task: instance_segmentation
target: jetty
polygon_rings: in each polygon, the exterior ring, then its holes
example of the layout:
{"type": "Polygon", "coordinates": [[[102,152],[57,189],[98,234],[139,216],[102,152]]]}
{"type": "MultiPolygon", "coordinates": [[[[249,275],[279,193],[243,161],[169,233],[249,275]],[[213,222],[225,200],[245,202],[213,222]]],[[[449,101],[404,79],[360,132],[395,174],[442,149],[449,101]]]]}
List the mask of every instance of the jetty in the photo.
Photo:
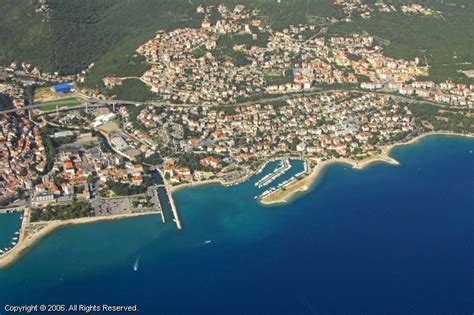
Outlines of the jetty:
{"type": "Polygon", "coordinates": [[[171,190],[166,188],[166,190],[169,200],[171,208],[173,213],[174,219],[173,219],[175,223],[177,228],[180,230],[182,229],[182,225],[181,224],[176,206],[174,200],[170,191],[171,190]]]}
{"type": "Polygon", "coordinates": [[[148,189],[148,193],[152,200],[154,209],[158,212],[160,213],[162,220],[163,223],[167,223],[166,222],[162,205],[160,199],[158,195],[158,187],[165,186],[163,185],[157,185],[153,186],[148,189]]]}
{"type": "MultiPolygon", "coordinates": [[[[165,177],[160,169],[156,167],[156,170],[160,176],[160,183],[157,185],[155,185],[155,190],[157,199],[159,200],[158,189],[164,189],[166,193],[172,213],[173,213],[173,221],[175,222],[177,229],[181,230],[182,229],[182,225],[179,216],[178,211],[173,198],[169,184],[164,180],[165,177]]],[[[163,206],[160,201],[160,204],[162,220],[165,224],[165,219],[163,206]]]]}
{"type": "Polygon", "coordinates": [[[0,214],[4,214],[8,213],[19,212],[23,211],[26,209],[23,207],[11,207],[9,208],[0,208],[0,214]]]}
{"type": "MultiPolygon", "coordinates": [[[[182,228],[178,213],[174,200],[170,192],[170,188],[169,190],[166,184],[160,184],[159,185],[155,185],[149,188],[148,194],[151,196],[154,207],[155,210],[160,213],[161,217],[163,223],[166,223],[166,220],[162,203],[160,196],[158,191],[159,189],[166,192],[166,198],[168,198],[169,204],[173,215],[173,219],[178,229],[182,229],[182,228]]],[[[161,198],[164,198],[163,194],[161,198]]]]}
{"type": "Polygon", "coordinates": [[[268,165],[269,161],[265,161],[257,170],[254,174],[255,175],[259,175],[264,169],[267,165],[268,165]]]}

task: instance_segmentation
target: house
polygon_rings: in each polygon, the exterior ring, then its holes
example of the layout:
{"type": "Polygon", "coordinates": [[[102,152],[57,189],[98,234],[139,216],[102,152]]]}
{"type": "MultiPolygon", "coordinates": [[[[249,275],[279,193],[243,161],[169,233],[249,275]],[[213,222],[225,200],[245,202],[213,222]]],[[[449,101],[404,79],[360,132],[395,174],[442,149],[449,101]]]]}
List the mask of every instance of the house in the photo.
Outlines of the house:
{"type": "Polygon", "coordinates": [[[299,152],[304,152],[306,149],[307,145],[304,143],[300,143],[296,146],[296,150],[299,152]]]}
{"type": "Polygon", "coordinates": [[[218,168],[220,165],[220,159],[215,158],[211,157],[207,157],[205,158],[200,160],[200,165],[203,167],[207,167],[218,168]]]}
{"type": "Polygon", "coordinates": [[[407,86],[403,87],[399,89],[399,93],[403,95],[413,95],[415,93],[415,89],[411,87],[407,86]]]}
{"type": "Polygon", "coordinates": [[[103,78],[103,82],[104,84],[107,88],[111,88],[115,86],[122,85],[122,78],[113,76],[111,76],[103,78]]]}
{"type": "Polygon", "coordinates": [[[137,186],[139,186],[143,184],[143,177],[141,176],[134,176],[132,179],[132,185],[137,186]]]}
{"type": "Polygon", "coordinates": [[[63,166],[64,170],[67,174],[74,175],[75,173],[74,165],[72,161],[70,160],[68,160],[63,162],[63,166]]]}

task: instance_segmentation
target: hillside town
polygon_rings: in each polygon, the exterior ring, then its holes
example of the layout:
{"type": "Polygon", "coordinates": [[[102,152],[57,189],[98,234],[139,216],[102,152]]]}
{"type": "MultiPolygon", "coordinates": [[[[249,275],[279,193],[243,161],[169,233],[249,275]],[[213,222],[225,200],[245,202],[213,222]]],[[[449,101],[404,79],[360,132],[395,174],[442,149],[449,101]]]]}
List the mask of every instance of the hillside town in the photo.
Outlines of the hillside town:
{"type": "Polygon", "coordinates": [[[139,129],[131,127],[129,132],[136,135],[146,130],[143,140],[166,150],[178,158],[165,161],[165,174],[169,174],[171,183],[188,182],[193,180],[194,171],[218,173],[223,177],[222,170],[242,168],[255,169],[258,164],[277,157],[290,156],[304,159],[317,157],[327,159],[334,157],[345,157],[362,158],[378,152],[381,145],[402,139],[416,130],[410,111],[392,101],[390,97],[378,95],[374,93],[352,93],[341,91],[322,95],[317,97],[295,97],[277,105],[257,103],[249,106],[237,106],[231,109],[201,106],[169,108],[146,106],[138,114],[139,129]],[[186,164],[179,158],[183,152],[192,160],[186,164]]]}
{"type": "Polygon", "coordinates": [[[390,3],[385,3],[381,1],[377,1],[373,3],[363,0],[335,0],[334,4],[342,7],[345,15],[344,21],[350,22],[355,16],[365,19],[370,19],[374,14],[381,13],[393,13],[400,12],[405,15],[409,16],[413,15],[428,16],[441,17],[442,13],[422,4],[416,3],[409,3],[405,5],[398,5],[390,3]]]}
{"type": "MultiPolygon", "coordinates": [[[[40,207],[52,204],[148,193],[147,188],[157,184],[153,174],[158,172],[169,186],[212,180],[228,185],[247,179],[267,160],[289,157],[312,161],[336,158],[362,159],[378,154],[383,147],[419,135],[423,128],[432,127],[431,122],[421,123],[407,105],[423,101],[453,109],[470,109],[474,104],[474,85],[450,82],[437,82],[419,79],[429,74],[429,66],[418,58],[407,60],[386,56],[381,43],[369,34],[326,35],[323,25],[309,24],[295,25],[276,31],[264,23],[258,10],[250,10],[241,5],[230,7],[221,5],[208,7],[198,6],[196,12],[202,16],[201,27],[161,31],[137,49],[151,67],[140,78],[158,96],[157,100],[144,103],[113,100],[109,104],[106,96],[80,85],[88,71],[66,76],[42,72],[31,64],[14,62],[0,69],[0,92],[11,100],[11,107],[18,109],[15,113],[0,116],[0,144],[3,148],[0,158],[0,190],[3,201],[28,200],[29,205],[40,207]],[[77,109],[60,111],[57,105],[46,111],[23,108],[46,91],[52,100],[73,97],[81,98],[77,109]],[[103,107],[87,107],[102,102],[103,107]]],[[[109,76],[103,78],[104,88],[109,89],[122,84],[127,78],[109,76]]],[[[413,4],[400,8],[405,12],[425,12],[413,4]]],[[[362,2],[352,2],[336,1],[349,8],[362,2]]],[[[395,10],[391,5],[375,5],[381,10],[395,10]]],[[[440,121],[446,121],[446,117],[436,117],[440,121]]]]}
{"type": "MultiPolygon", "coordinates": [[[[42,207],[52,203],[64,203],[80,200],[88,201],[97,196],[107,197],[114,194],[111,185],[125,185],[124,193],[128,193],[127,186],[139,187],[143,184],[145,172],[141,164],[128,162],[120,155],[109,149],[107,145],[96,146],[102,142],[98,133],[77,129],[86,121],[92,128],[99,120],[102,124],[115,115],[99,115],[100,111],[94,113],[94,119],[90,122],[81,117],[82,110],[64,115],[56,115],[48,121],[45,116],[32,120],[31,110],[24,109],[28,101],[26,97],[27,82],[43,83],[44,77],[26,71],[30,65],[19,65],[20,70],[13,64],[2,69],[2,74],[9,79],[0,84],[0,91],[2,98],[2,106],[11,107],[16,112],[0,116],[0,145],[2,149],[0,155],[0,203],[4,205],[9,203],[22,204],[25,200],[29,206],[42,207]],[[82,119],[72,119],[79,116],[82,119]],[[76,127],[69,128],[72,124],[76,127]]],[[[52,75],[57,79],[64,80],[69,78],[52,75]]],[[[139,193],[144,193],[147,189],[136,189],[139,193]]],[[[54,87],[48,87],[51,91],[54,95],[54,87]]]]}
{"type": "MultiPolygon", "coordinates": [[[[417,81],[419,77],[428,76],[429,65],[418,58],[407,60],[386,56],[383,51],[383,44],[368,34],[361,34],[321,36],[326,30],[323,25],[309,24],[294,25],[278,31],[273,30],[260,19],[258,10],[250,11],[240,4],[231,9],[223,5],[215,7],[198,7],[197,11],[203,15],[202,27],[177,29],[169,32],[159,31],[155,37],[139,47],[136,52],[145,56],[151,67],[140,77],[160,99],[174,103],[212,105],[238,103],[245,100],[259,98],[266,95],[302,92],[332,84],[359,85],[364,89],[372,90],[385,88],[403,95],[413,95],[438,102],[459,105],[472,105],[473,85],[448,83],[436,85],[432,82],[417,81]]],[[[122,77],[106,77],[103,83],[108,87],[122,84],[122,77]]],[[[401,7],[404,12],[426,12],[421,6],[413,4],[401,7]]],[[[358,4],[351,1],[349,8],[358,4]]]]}

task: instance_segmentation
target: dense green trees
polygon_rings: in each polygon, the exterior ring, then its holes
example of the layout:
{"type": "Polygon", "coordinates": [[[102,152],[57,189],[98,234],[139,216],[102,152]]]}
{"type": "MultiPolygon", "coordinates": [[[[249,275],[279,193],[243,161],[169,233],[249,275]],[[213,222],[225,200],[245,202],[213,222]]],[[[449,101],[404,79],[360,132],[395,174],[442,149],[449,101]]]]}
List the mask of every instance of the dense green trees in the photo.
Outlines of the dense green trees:
{"type": "Polygon", "coordinates": [[[147,100],[153,99],[154,96],[149,87],[144,83],[137,79],[129,79],[123,81],[121,85],[116,86],[108,93],[111,95],[116,95],[117,99],[135,101],[139,102],[143,102],[147,100]]]}
{"type": "MultiPolygon", "coordinates": [[[[158,29],[168,30],[184,26],[197,27],[201,24],[202,15],[196,13],[196,6],[200,4],[214,5],[220,3],[232,5],[241,3],[253,8],[259,8],[264,16],[265,21],[278,28],[291,24],[301,23],[317,15],[333,16],[340,15],[341,10],[329,0],[286,0],[277,5],[275,0],[205,0],[201,1],[175,0],[99,0],[64,1],[60,0],[47,0],[51,10],[48,14],[35,13],[37,1],[23,0],[0,0],[0,43],[0,63],[16,60],[26,60],[49,72],[56,71],[63,73],[76,73],[88,67],[92,63],[96,63],[89,75],[88,86],[99,86],[102,77],[107,75],[130,76],[141,75],[148,66],[143,60],[135,57],[135,49],[154,35],[158,29]]],[[[258,40],[266,40],[262,34],[258,40]]]]}
{"type": "Polygon", "coordinates": [[[0,109],[4,110],[5,109],[9,109],[13,107],[12,98],[6,94],[0,93],[0,109]]]}
{"type": "Polygon", "coordinates": [[[45,221],[58,220],[64,220],[87,217],[95,216],[91,204],[88,202],[80,202],[73,200],[72,204],[62,205],[49,205],[45,208],[33,208],[31,211],[31,222],[45,221]]]}
{"type": "Polygon", "coordinates": [[[424,126],[426,130],[443,131],[450,131],[460,133],[474,132],[474,119],[469,113],[473,111],[466,109],[458,109],[448,108],[444,109],[427,103],[418,103],[416,104],[407,104],[408,107],[415,117],[418,126],[424,126]]]}
{"type": "Polygon", "coordinates": [[[108,189],[112,190],[116,195],[122,196],[126,196],[145,193],[147,185],[135,186],[130,185],[109,180],[106,183],[108,189]]]}
{"type": "MultiPolygon", "coordinates": [[[[469,63],[474,62],[474,29],[472,25],[474,6],[474,2],[467,0],[456,0],[449,3],[437,0],[417,1],[421,4],[440,11],[443,17],[426,17],[414,15],[408,16],[401,13],[395,13],[387,14],[375,13],[371,19],[363,19],[357,16],[351,23],[336,23],[329,28],[329,34],[333,33],[342,34],[365,31],[374,36],[375,40],[384,44],[384,53],[390,56],[413,60],[415,57],[419,57],[422,63],[428,62],[431,67],[429,78],[421,79],[430,79],[439,82],[449,79],[459,82],[473,82],[458,70],[464,70],[469,67],[469,63]]],[[[391,0],[395,4],[403,4],[411,1],[391,0]]]]}
{"type": "MultiPolygon", "coordinates": [[[[140,76],[149,66],[142,58],[136,55],[135,49],[153,36],[158,29],[170,30],[179,27],[198,27],[203,15],[195,13],[198,4],[211,5],[222,3],[230,5],[242,4],[259,9],[263,21],[278,30],[289,25],[309,22],[320,24],[318,17],[342,17],[342,9],[331,0],[286,0],[279,3],[275,0],[200,0],[196,1],[180,0],[83,0],[79,1],[47,0],[51,10],[48,14],[35,12],[37,2],[29,0],[0,0],[0,64],[14,60],[27,61],[49,72],[76,73],[95,63],[88,75],[87,86],[92,87],[101,87],[101,79],[106,75],[129,76],[140,76]]],[[[409,17],[401,14],[382,14],[375,12],[371,19],[354,18],[352,23],[341,22],[331,26],[328,33],[368,32],[389,45],[384,49],[388,55],[412,59],[418,55],[433,65],[429,78],[440,82],[448,78],[458,81],[468,81],[467,77],[458,71],[467,67],[474,61],[473,53],[474,49],[472,21],[473,2],[469,0],[454,0],[445,2],[437,0],[420,0],[419,2],[442,12],[443,18],[413,16],[409,17]]],[[[234,44],[264,44],[268,35],[259,33],[256,42],[245,34],[220,43],[230,47],[234,44]]],[[[138,94],[147,92],[133,80],[115,91],[118,95],[127,95],[129,88],[141,91],[129,96],[136,99],[144,99],[138,94]]],[[[241,54],[225,49],[222,55],[228,55],[240,64],[245,64],[246,58],[241,54]]],[[[407,0],[390,0],[395,4],[407,3],[407,0]]]]}
{"type": "Polygon", "coordinates": [[[47,126],[46,126],[42,128],[41,127],[40,131],[43,141],[43,143],[45,147],[47,160],[46,162],[46,166],[43,173],[44,174],[48,173],[50,171],[54,164],[55,155],[55,151],[56,149],[54,141],[51,136],[53,135],[54,131],[51,127],[47,126]]]}

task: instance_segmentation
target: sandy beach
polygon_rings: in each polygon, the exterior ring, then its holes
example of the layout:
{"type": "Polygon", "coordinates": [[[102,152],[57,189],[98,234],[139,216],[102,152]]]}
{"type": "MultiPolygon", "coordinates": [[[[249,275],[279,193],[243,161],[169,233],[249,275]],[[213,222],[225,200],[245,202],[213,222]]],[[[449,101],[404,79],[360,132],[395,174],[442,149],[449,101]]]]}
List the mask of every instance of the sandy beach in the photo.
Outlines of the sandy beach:
{"type": "Polygon", "coordinates": [[[301,179],[293,182],[288,185],[283,189],[279,189],[259,200],[260,203],[264,205],[275,205],[287,203],[297,196],[297,195],[308,191],[316,184],[319,177],[325,167],[333,163],[338,163],[349,164],[355,169],[362,169],[373,163],[379,162],[386,163],[393,165],[399,165],[399,162],[389,156],[391,150],[396,147],[412,144],[428,136],[443,135],[460,136],[473,138],[473,135],[457,134],[449,132],[429,132],[405,142],[396,143],[388,146],[382,147],[382,153],[365,158],[361,160],[355,160],[344,158],[332,159],[324,161],[318,160],[311,160],[316,161],[316,165],[308,175],[301,179]]]}
{"type": "Polygon", "coordinates": [[[398,161],[386,155],[380,154],[378,155],[372,156],[362,160],[353,160],[345,158],[333,159],[324,161],[318,160],[315,162],[317,163],[310,173],[301,179],[293,181],[282,189],[281,188],[266,196],[259,200],[261,204],[268,205],[273,205],[286,203],[290,201],[300,193],[308,191],[315,185],[323,170],[330,164],[337,163],[349,164],[356,169],[362,169],[375,162],[382,162],[394,165],[399,165],[398,161]]]}
{"type": "Polygon", "coordinates": [[[60,221],[54,221],[30,223],[26,227],[22,226],[18,244],[6,253],[0,256],[0,269],[6,268],[17,260],[31,248],[40,240],[48,234],[57,229],[63,227],[70,225],[85,224],[111,220],[117,220],[139,216],[157,214],[154,212],[147,212],[145,213],[137,213],[129,214],[82,218],[60,221]],[[32,229],[38,229],[31,233],[27,232],[32,229]]]}

